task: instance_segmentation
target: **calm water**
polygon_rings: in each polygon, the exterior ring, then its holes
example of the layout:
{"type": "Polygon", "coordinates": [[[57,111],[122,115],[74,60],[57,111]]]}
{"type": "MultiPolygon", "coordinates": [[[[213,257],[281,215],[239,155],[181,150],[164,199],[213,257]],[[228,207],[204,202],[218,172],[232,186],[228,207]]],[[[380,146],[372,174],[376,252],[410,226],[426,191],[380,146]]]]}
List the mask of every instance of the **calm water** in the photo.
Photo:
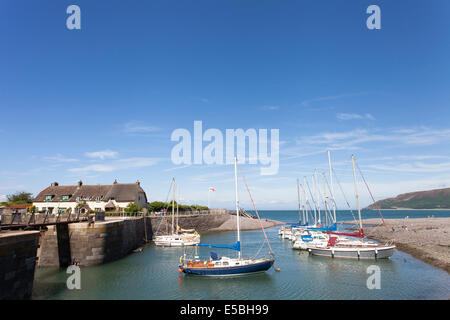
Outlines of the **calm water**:
{"type": "MultiPolygon", "coordinates": [[[[36,269],[33,299],[446,299],[450,298],[450,278],[448,273],[418,260],[398,250],[389,260],[367,261],[342,260],[311,256],[306,253],[292,250],[291,243],[278,237],[278,227],[265,229],[276,256],[275,267],[282,269],[278,273],[273,268],[265,273],[229,278],[206,278],[180,275],[177,270],[178,261],[184,250],[183,248],[158,248],[151,244],[147,245],[142,252],[132,254],[120,260],[97,267],[81,268],[81,290],[68,290],[66,286],[67,274],[61,269],[36,269]],[[372,264],[379,265],[381,272],[381,290],[369,290],[366,286],[368,275],[365,270],[372,264]]],[[[264,239],[261,231],[247,231],[242,233],[242,244],[243,256],[253,256],[260,249],[264,239]]],[[[433,214],[437,217],[450,217],[450,211],[382,211],[385,217],[403,218],[426,217],[433,214]]],[[[233,244],[236,236],[234,232],[202,235],[202,243],[233,244]]],[[[295,222],[299,214],[294,211],[263,211],[259,214],[264,218],[270,218],[288,222],[295,222]]],[[[351,212],[342,211],[338,212],[338,221],[352,220],[351,212]]],[[[200,247],[199,252],[202,257],[209,257],[210,248],[200,247]]],[[[225,249],[213,249],[220,255],[231,255],[235,253],[225,249]]],[[[364,212],[363,218],[379,217],[378,212],[364,212]]],[[[269,252],[266,245],[261,249],[261,253],[269,252]]]]}

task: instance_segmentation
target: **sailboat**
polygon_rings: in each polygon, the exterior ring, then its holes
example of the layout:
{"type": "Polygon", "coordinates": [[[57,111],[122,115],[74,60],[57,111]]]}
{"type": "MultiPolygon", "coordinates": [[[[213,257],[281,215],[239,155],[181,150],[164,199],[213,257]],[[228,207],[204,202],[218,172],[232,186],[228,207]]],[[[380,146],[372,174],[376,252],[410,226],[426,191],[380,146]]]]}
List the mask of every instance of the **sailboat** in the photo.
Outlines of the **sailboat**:
{"type": "Polygon", "coordinates": [[[185,255],[180,257],[179,273],[183,272],[186,274],[206,276],[231,276],[242,275],[259,272],[263,272],[267,270],[274,264],[274,258],[261,258],[257,259],[253,258],[244,258],[241,253],[240,224],[240,213],[238,193],[237,168],[237,160],[236,156],[234,160],[235,182],[235,194],[236,214],[237,240],[235,244],[231,245],[199,244],[197,246],[204,246],[214,248],[225,248],[237,251],[237,257],[220,257],[214,252],[210,252],[210,259],[206,260],[200,260],[197,255],[192,259],[187,260],[185,255]]]}
{"type": "Polygon", "coordinates": [[[336,215],[336,210],[334,194],[331,159],[330,150],[328,150],[328,159],[330,174],[330,185],[331,201],[333,210],[333,214],[329,205],[329,198],[326,189],[327,183],[325,173],[322,173],[323,177],[323,203],[326,223],[324,227],[320,221],[321,217],[321,213],[318,194],[319,194],[317,176],[315,172],[313,180],[316,197],[315,198],[306,181],[306,177],[304,177],[304,185],[307,186],[313,202],[314,204],[314,222],[311,226],[309,223],[309,219],[307,209],[305,212],[305,207],[302,200],[308,204],[308,197],[306,192],[297,179],[297,187],[299,210],[299,216],[302,208],[303,215],[301,219],[304,223],[297,226],[292,226],[288,235],[289,239],[294,242],[293,249],[303,249],[307,245],[311,245],[312,241],[321,241],[328,238],[321,233],[325,232],[332,232],[337,230],[336,215]],[[300,186],[302,190],[302,198],[300,195],[300,186]],[[330,226],[329,219],[332,224],[330,226]]]}
{"type": "MultiPolygon", "coordinates": [[[[365,259],[377,259],[388,258],[392,256],[396,247],[388,244],[382,245],[362,240],[346,241],[341,241],[338,236],[345,234],[343,233],[329,232],[330,236],[326,245],[321,244],[308,247],[309,254],[334,258],[365,259]]],[[[352,157],[353,172],[355,192],[358,209],[359,225],[360,229],[358,233],[361,238],[364,237],[358,191],[355,167],[355,162],[353,154],[352,157]]]]}
{"type": "Polygon", "coordinates": [[[179,209],[177,200],[177,218],[176,229],[174,228],[175,224],[174,220],[175,198],[175,179],[173,179],[172,182],[173,195],[172,204],[172,213],[171,234],[154,236],[154,240],[155,245],[160,246],[178,247],[187,246],[192,246],[196,245],[200,243],[200,235],[194,230],[185,230],[181,229],[178,225],[178,213],[179,209]],[[184,231],[183,233],[179,233],[179,231],[184,231]]]}
{"type": "MultiPolygon", "coordinates": [[[[309,225],[308,219],[307,212],[303,203],[302,202],[302,198],[300,194],[300,186],[298,178],[297,181],[297,189],[298,205],[299,217],[299,221],[298,225],[291,225],[290,227],[284,226],[281,227],[278,232],[279,236],[285,239],[289,239],[295,241],[297,236],[309,225]]],[[[302,186],[302,191],[304,191],[303,188],[302,186]]]]}

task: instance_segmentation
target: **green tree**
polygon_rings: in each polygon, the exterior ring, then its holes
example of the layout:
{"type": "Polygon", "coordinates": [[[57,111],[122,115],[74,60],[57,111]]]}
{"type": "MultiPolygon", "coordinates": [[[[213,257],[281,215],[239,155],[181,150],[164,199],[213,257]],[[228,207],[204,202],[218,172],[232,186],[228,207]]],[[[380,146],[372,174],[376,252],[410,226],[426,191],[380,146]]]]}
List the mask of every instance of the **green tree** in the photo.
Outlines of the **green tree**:
{"type": "Polygon", "coordinates": [[[32,193],[24,192],[17,192],[13,194],[7,195],[7,201],[13,204],[23,204],[32,203],[33,201],[32,193]]]}
{"type": "Polygon", "coordinates": [[[141,207],[135,203],[134,202],[130,202],[132,203],[129,203],[127,207],[125,208],[125,212],[128,213],[134,213],[139,212],[141,211],[141,207]]]}
{"type": "Polygon", "coordinates": [[[167,207],[167,203],[159,201],[155,201],[148,204],[148,210],[151,212],[158,212],[162,210],[163,208],[167,207]]]}

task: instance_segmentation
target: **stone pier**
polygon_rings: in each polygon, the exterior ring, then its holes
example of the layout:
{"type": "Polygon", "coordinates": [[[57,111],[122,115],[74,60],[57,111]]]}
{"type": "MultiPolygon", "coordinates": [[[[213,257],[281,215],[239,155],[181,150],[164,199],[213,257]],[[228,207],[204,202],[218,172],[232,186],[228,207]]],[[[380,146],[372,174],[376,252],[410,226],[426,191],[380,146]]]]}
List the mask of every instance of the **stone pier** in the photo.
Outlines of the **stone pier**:
{"type": "Polygon", "coordinates": [[[10,300],[27,299],[31,298],[33,285],[34,275],[39,238],[40,231],[2,231],[0,234],[0,300],[10,300]]]}
{"type": "Polygon", "coordinates": [[[141,217],[135,218],[121,218],[109,218],[105,221],[97,221],[89,227],[89,223],[76,223],[63,226],[49,226],[43,237],[38,265],[41,267],[65,267],[71,264],[77,264],[81,266],[90,266],[102,264],[122,258],[144,243],[146,233],[149,241],[152,237],[152,226],[150,217],[145,219],[141,217]]]}

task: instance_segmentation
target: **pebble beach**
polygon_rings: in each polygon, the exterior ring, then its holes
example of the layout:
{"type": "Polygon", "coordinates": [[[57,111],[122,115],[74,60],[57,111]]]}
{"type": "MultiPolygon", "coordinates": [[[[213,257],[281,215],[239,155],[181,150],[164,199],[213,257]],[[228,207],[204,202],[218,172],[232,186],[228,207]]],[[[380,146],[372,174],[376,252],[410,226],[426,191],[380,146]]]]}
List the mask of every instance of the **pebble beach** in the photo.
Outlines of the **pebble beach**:
{"type": "Polygon", "coordinates": [[[364,231],[367,237],[382,243],[393,240],[398,249],[410,254],[416,258],[450,272],[450,218],[416,218],[412,219],[384,219],[385,225],[381,224],[380,219],[369,219],[363,220],[364,231]]]}

